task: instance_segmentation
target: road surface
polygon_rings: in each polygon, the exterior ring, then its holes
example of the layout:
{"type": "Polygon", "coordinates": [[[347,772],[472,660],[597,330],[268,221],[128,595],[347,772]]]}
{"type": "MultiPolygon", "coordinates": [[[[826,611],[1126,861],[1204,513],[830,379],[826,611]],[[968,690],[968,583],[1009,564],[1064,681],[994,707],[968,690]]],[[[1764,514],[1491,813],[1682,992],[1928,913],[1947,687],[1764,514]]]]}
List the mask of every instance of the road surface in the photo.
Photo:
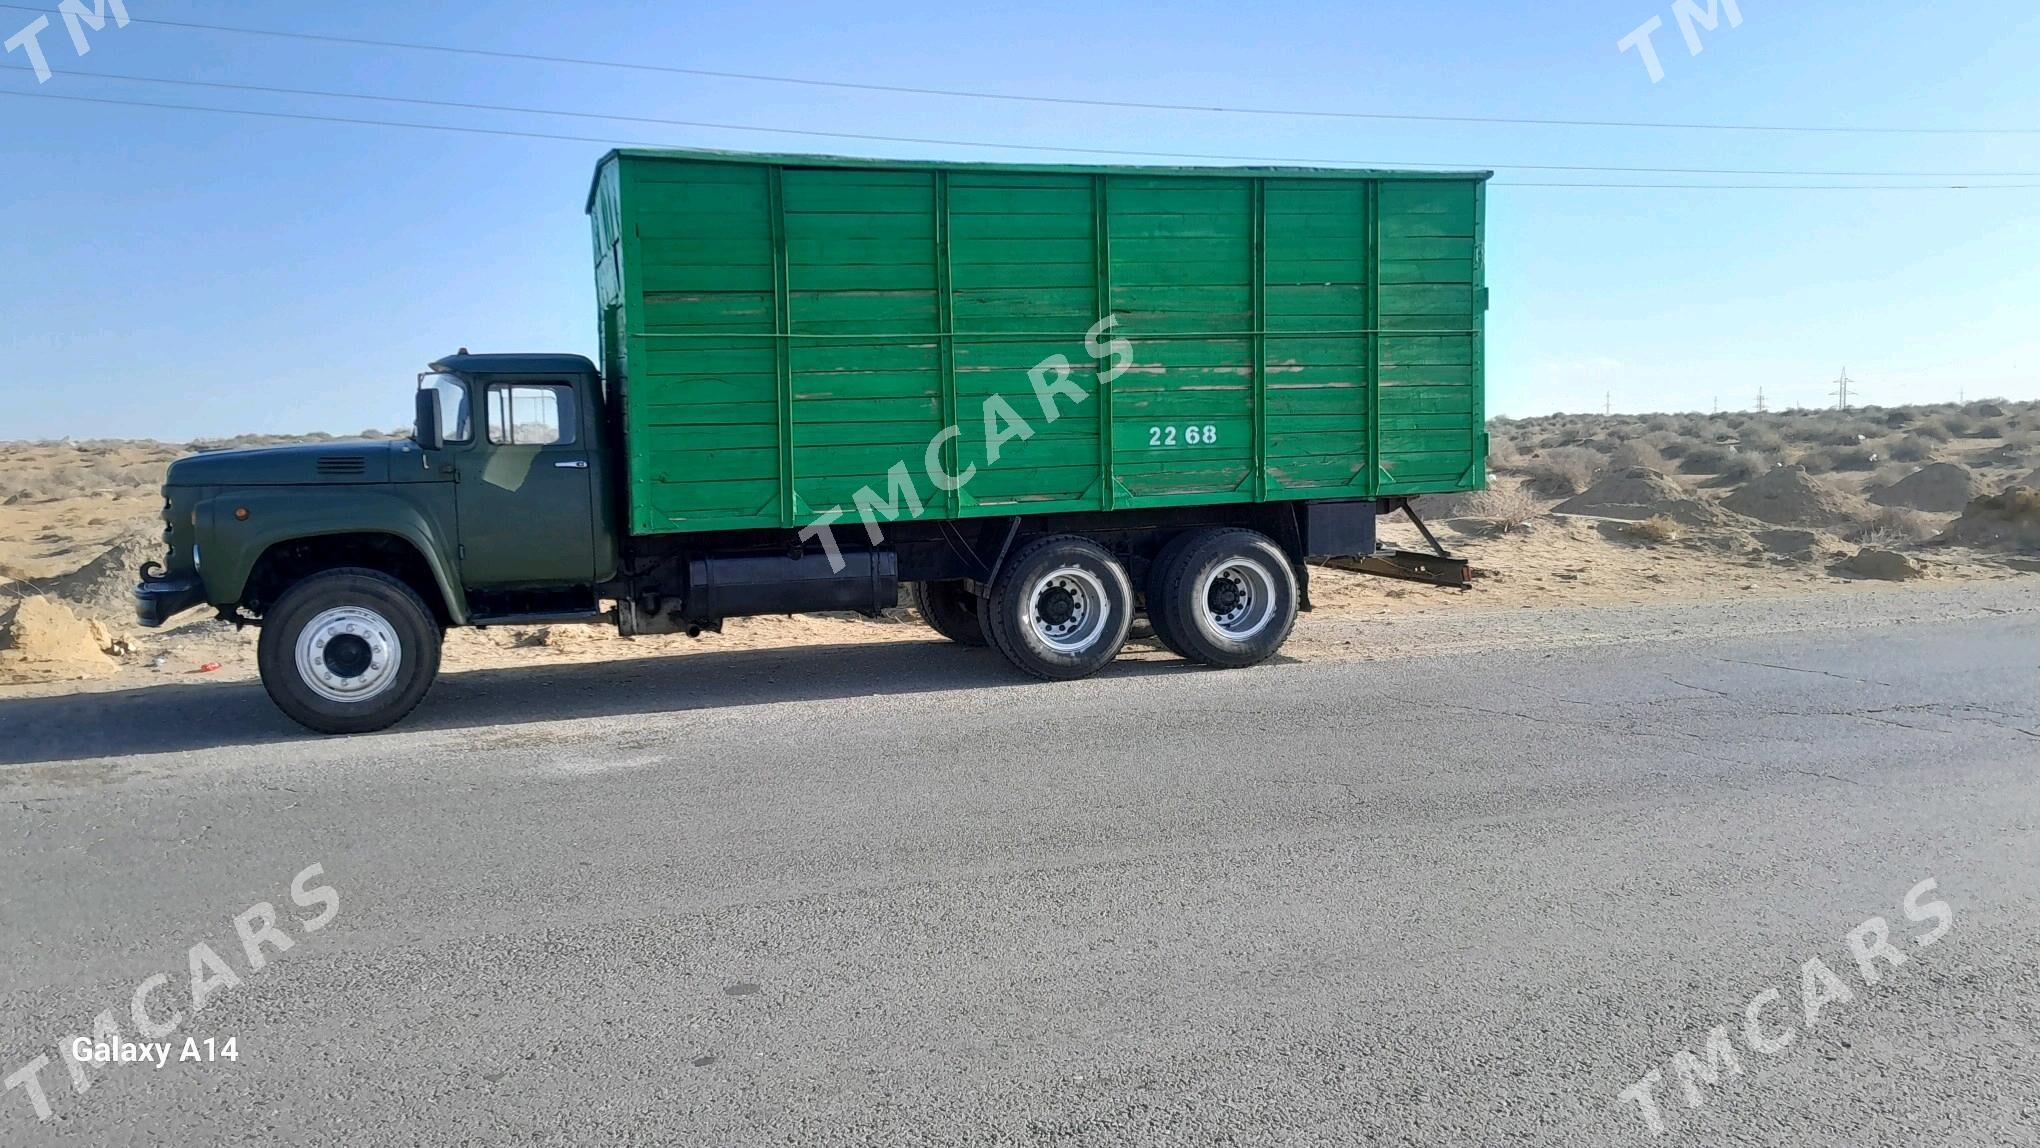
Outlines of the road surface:
{"type": "Polygon", "coordinates": [[[2040,1137],[2040,597],[2016,584],[1921,597],[1827,629],[1789,603],[1694,605],[1694,624],[1641,639],[1649,611],[1576,611],[1541,622],[1607,640],[1221,673],[1132,664],[1081,684],[1017,684],[985,654],[931,642],[450,674],[407,727],[351,740],[300,736],[250,683],[166,686],[66,698],[0,698],[0,1075],[52,1058],[0,1097],[0,1143],[500,1141],[739,1144],[2012,1144],[2040,1137]],[[82,1095],[57,1055],[103,1011],[133,1040],[136,995],[150,1025],[176,1024],[168,1065],[88,1066],[82,1095]],[[1869,985],[1845,938],[1876,916],[1904,964],[1876,955],[1869,985]],[[1723,1025],[1737,1063],[1698,1077],[1713,1027],[1723,1025]],[[1662,1135],[1623,1093],[1649,1074],[1662,1135]],[[1758,1008],[1763,1053],[1744,1041],[1745,1008],[1758,1008]],[[195,946],[205,1008],[191,1012],[195,946]]]}

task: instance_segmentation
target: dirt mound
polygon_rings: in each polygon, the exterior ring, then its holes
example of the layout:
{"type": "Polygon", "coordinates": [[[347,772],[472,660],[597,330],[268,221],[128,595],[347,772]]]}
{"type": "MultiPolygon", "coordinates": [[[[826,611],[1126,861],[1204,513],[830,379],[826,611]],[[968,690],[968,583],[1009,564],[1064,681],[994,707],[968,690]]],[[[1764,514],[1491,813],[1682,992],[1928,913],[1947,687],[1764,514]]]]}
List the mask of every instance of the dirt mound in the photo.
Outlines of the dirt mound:
{"type": "Polygon", "coordinates": [[[43,682],[110,676],[119,666],[101,650],[102,635],[60,602],[43,596],[23,598],[0,618],[0,684],[43,682]]]}
{"type": "Polygon", "coordinates": [[[1724,499],[1720,505],[1727,510],[1778,525],[1824,527],[1846,526],[1874,517],[1874,512],[1867,502],[1811,475],[1801,466],[1780,465],[1724,499]]]}
{"type": "Polygon", "coordinates": [[[1925,568],[1917,561],[1907,556],[1893,551],[1876,548],[1864,548],[1859,553],[1839,564],[1836,569],[1839,573],[1859,578],[1889,581],[1904,581],[1926,577],[1925,568]]]}
{"type": "Polygon", "coordinates": [[[1814,559],[1826,540],[1816,531],[1799,528],[1775,528],[1753,532],[1752,540],[1768,552],[1796,561],[1806,561],[1814,559]]]}
{"type": "Polygon", "coordinates": [[[127,624],[134,616],[133,588],[138,580],[138,569],[146,561],[163,559],[164,543],[160,536],[137,529],[119,537],[99,556],[70,573],[37,581],[36,588],[62,599],[80,614],[127,624]]]}
{"type": "Polygon", "coordinates": [[[1935,541],[1977,547],[2040,551],[2040,490],[2016,487],[2001,494],[1980,497],[1970,502],[1961,516],[1935,541]]]}
{"type": "Polygon", "coordinates": [[[1712,505],[1693,496],[1675,481],[1655,470],[1645,467],[1634,467],[1605,475],[1586,490],[1554,508],[1554,513],[1621,519],[1639,522],[1662,516],[1688,526],[1708,525],[1723,517],[1712,505]]]}
{"type": "Polygon", "coordinates": [[[1966,467],[1950,462],[1936,462],[1923,467],[1892,485],[1871,493],[1871,501],[1879,505],[1909,508],[1922,511],[1942,513],[1961,511],[1974,499],[1987,492],[1980,478],[1966,467]]]}

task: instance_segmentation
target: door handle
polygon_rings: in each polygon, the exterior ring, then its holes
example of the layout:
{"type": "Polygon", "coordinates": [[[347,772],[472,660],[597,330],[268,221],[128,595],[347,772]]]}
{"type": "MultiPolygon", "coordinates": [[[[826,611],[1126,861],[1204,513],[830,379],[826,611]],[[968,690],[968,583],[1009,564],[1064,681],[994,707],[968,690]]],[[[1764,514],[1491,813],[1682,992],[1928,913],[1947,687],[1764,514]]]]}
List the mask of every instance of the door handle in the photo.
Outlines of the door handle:
{"type": "Polygon", "coordinates": [[[588,469],[589,463],[585,460],[577,460],[557,461],[552,464],[556,468],[588,469]]]}

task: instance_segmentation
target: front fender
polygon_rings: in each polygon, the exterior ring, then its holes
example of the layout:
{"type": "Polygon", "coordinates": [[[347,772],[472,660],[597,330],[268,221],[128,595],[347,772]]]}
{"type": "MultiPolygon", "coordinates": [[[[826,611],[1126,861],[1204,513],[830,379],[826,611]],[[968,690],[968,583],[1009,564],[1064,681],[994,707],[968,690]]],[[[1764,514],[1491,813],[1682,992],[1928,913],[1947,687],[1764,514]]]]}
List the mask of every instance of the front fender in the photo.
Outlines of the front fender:
{"type": "Polygon", "coordinates": [[[230,605],[240,601],[257,560],[276,544],[338,534],[385,534],[411,544],[428,567],[453,624],[464,624],[468,616],[464,591],[456,574],[456,542],[425,510],[388,487],[335,485],[307,487],[266,487],[224,491],[197,504],[200,571],[209,604],[230,605]]]}

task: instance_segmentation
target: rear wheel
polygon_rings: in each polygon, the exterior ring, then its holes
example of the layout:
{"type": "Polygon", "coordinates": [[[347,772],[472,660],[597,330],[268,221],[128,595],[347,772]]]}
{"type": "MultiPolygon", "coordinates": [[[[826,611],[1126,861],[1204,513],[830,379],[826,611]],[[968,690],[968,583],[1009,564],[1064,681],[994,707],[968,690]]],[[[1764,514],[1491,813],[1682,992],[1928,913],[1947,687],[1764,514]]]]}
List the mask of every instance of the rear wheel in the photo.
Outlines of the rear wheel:
{"type": "Polygon", "coordinates": [[[964,581],[916,582],[911,591],[915,607],[925,622],[941,636],[965,646],[982,647],[989,643],[980,617],[980,600],[964,581]]]}
{"type": "Polygon", "coordinates": [[[1286,554],[1268,537],[1252,530],[1233,528],[1202,531],[1171,544],[1166,564],[1158,562],[1148,604],[1159,635],[1166,633],[1187,659],[1235,669],[1264,661],[1281,647],[1294,625],[1299,597],[1296,575],[1286,554]]]}
{"type": "Polygon", "coordinates": [[[1086,677],[1107,665],[1124,645],[1132,618],[1133,592],[1123,565],[1099,545],[1081,536],[1067,535],[1041,539],[1023,548],[1009,560],[995,582],[987,602],[987,632],[997,650],[1022,671],[1050,681],[1086,677]]]}
{"type": "Polygon", "coordinates": [[[1174,567],[1185,548],[1199,536],[1197,531],[1177,535],[1164,546],[1150,566],[1145,591],[1147,614],[1154,636],[1166,649],[1180,657],[1189,658],[1190,654],[1172,628],[1161,605],[1166,596],[1164,583],[1166,572],[1174,567]]]}
{"type": "Polygon", "coordinates": [[[258,645],[258,663],[264,686],[276,705],[287,715],[316,732],[335,734],[367,732],[387,727],[404,717],[421,701],[438,673],[442,636],[438,622],[417,594],[400,580],[369,568],[342,568],[305,578],[286,591],[264,618],[258,645]]]}

